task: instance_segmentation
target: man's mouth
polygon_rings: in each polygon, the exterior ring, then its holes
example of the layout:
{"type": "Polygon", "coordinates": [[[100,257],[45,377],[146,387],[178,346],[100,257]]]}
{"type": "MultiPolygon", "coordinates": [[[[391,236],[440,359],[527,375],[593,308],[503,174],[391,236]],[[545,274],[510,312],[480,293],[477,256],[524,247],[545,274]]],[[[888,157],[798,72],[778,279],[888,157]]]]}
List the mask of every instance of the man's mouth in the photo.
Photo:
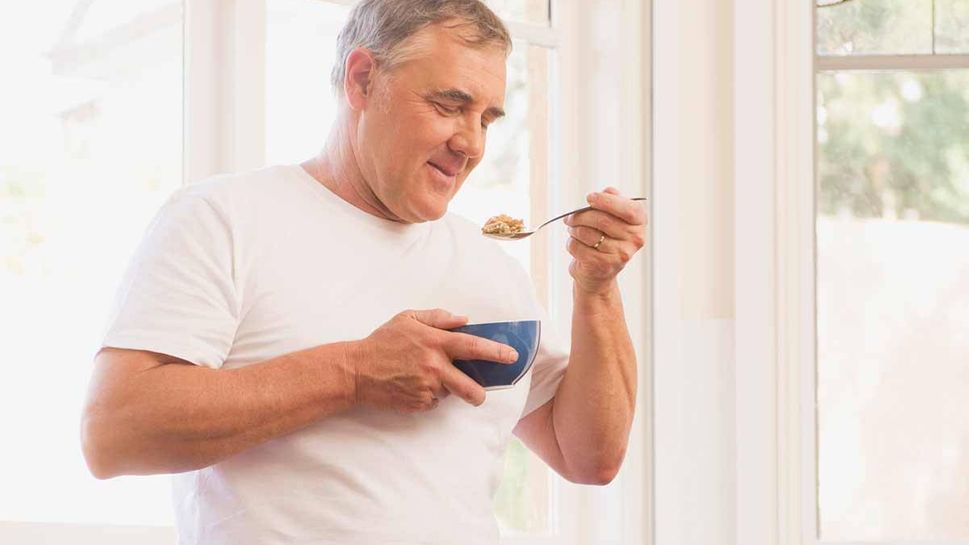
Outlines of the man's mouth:
{"type": "Polygon", "coordinates": [[[434,168],[439,171],[447,177],[452,178],[456,176],[461,170],[452,166],[443,165],[429,161],[428,160],[428,164],[434,168]]]}

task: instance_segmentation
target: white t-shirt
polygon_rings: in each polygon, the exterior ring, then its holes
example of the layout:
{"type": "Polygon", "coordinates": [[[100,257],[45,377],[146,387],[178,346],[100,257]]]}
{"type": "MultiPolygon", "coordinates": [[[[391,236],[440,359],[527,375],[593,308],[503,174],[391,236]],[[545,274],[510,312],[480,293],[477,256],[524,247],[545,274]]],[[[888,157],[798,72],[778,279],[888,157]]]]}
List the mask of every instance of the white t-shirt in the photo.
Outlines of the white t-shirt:
{"type": "MultiPolygon", "coordinates": [[[[477,322],[543,318],[543,312],[521,267],[468,221],[450,213],[436,222],[404,225],[376,218],[340,199],[295,164],[236,175],[219,176],[181,189],[160,209],[133,258],[119,290],[103,346],[161,352],[210,368],[236,368],[321,344],[363,338],[402,310],[442,308],[477,322]]],[[[302,430],[270,441],[204,469],[175,475],[174,495],[179,541],[182,545],[312,544],[381,545],[389,544],[494,545],[499,540],[492,502],[500,477],[504,448],[517,421],[552,398],[564,372],[568,355],[545,328],[533,369],[513,389],[490,391],[483,406],[475,407],[451,395],[432,411],[408,415],[359,407],[321,420],[302,430]]]]}

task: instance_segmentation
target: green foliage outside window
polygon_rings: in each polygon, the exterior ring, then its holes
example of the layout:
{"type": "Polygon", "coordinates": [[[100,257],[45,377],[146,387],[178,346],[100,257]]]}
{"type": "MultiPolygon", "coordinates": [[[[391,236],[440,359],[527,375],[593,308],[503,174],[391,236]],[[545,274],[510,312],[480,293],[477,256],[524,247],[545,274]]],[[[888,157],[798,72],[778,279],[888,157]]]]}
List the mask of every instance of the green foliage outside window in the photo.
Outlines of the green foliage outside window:
{"type": "Polygon", "coordinates": [[[969,70],[939,72],[843,73],[823,73],[818,75],[818,153],[819,213],[829,215],[849,213],[857,217],[884,217],[969,224],[969,70]]]}

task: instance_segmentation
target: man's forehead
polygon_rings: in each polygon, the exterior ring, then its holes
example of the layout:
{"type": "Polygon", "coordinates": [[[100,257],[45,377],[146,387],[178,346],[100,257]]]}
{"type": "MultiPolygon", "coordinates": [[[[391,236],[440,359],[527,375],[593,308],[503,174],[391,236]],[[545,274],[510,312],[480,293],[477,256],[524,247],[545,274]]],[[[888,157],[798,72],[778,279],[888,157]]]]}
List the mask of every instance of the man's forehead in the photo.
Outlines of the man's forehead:
{"type": "Polygon", "coordinates": [[[477,73],[487,73],[504,81],[507,58],[504,48],[497,44],[489,43],[482,44],[470,43],[455,29],[436,24],[424,28],[400,45],[406,52],[403,56],[411,61],[422,61],[444,72],[458,72],[464,69],[472,70],[477,73]]]}
{"type": "Polygon", "coordinates": [[[502,48],[491,44],[471,44],[454,34],[454,30],[440,25],[431,25],[412,37],[414,41],[405,45],[409,58],[403,64],[410,64],[422,80],[423,94],[434,94],[440,97],[468,103],[473,102],[500,109],[504,101],[506,65],[506,57],[502,48]]]}
{"type": "Polygon", "coordinates": [[[505,45],[499,42],[482,41],[473,23],[457,19],[450,19],[425,26],[406,39],[405,42],[412,42],[416,45],[420,44],[432,47],[454,46],[475,51],[486,51],[498,53],[503,56],[507,56],[505,45]]]}

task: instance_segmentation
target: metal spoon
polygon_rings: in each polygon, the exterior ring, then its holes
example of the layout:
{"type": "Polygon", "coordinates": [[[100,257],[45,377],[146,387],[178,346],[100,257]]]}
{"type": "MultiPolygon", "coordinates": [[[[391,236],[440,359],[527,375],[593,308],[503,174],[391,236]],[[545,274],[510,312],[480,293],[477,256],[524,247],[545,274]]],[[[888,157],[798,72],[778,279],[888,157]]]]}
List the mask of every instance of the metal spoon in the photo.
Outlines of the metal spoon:
{"type": "MultiPolygon", "coordinates": [[[[483,233],[484,236],[495,239],[502,240],[517,240],[526,238],[532,235],[545,226],[555,221],[570,215],[592,209],[594,207],[586,206],[557,216],[543,223],[531,231],[524,231],[516,233],[498,234],[500,233],[483,233]]],[[[630,200],[637,201],[645,201],[646,197],[635,197],[630,200]]]]}

